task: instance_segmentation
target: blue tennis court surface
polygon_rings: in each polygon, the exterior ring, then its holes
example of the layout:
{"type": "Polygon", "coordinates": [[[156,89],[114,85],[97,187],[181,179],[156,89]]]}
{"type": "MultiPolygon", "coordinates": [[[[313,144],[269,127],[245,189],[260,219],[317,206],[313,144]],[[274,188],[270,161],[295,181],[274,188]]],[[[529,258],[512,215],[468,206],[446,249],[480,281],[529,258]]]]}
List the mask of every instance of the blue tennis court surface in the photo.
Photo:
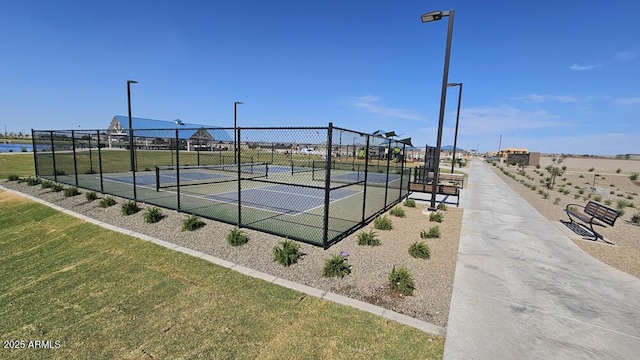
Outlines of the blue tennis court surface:
{"type": "MultiPolygon", "coordinates": [[[[292,215],[296,215],[324,205],[325,190],[321,189],[279,184],[265,187],[249,189],[241,191],[241,200],[243,208],[244,206],[292,215]],[[286,201],[283,201],[283,196],[286,196],[286,201]]],[[[238,204],[238,194],[235,190],[234,192],[206,195],[205,197],[220,202],[238,204]]],[[[360,191],[342,188],[330,191],[330,201],[333,202],[354,195],[360,191]]]]}

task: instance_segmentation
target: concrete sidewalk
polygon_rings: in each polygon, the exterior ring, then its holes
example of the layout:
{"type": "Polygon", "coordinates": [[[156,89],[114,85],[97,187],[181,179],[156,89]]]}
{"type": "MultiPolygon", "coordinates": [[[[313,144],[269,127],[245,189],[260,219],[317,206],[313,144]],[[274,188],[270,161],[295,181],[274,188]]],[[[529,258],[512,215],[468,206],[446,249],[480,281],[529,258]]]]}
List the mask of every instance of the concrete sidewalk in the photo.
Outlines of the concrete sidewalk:
{"type": "Polygon", "coordinates": [[[640,359],[640,280],[597,261],[577,247],[569,238],[518,195],[493,172],[489,165],[481,161],[473,161],[469,170],[470,181],[461,200],[464,212],[457,264],[445,345],[444,359],[640,359]]]}

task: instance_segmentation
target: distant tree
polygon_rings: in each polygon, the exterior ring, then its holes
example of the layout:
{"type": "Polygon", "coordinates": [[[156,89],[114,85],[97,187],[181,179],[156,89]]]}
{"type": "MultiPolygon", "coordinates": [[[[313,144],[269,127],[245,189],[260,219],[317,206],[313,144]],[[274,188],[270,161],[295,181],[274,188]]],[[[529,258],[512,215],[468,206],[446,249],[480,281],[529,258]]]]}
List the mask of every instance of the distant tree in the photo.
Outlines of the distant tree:
{"type": "Polygon", "coordinates": [[[547,183],[547,187],[552,190],[555,185],[555,180],[557,176],[561,176],[566,168],[567,167],[559,167],[559,164],[563,162],[563,159],[552,158],[552,160],[553,164],[546,167],[545,169],[550,173],[550,177],[547,183]]]}

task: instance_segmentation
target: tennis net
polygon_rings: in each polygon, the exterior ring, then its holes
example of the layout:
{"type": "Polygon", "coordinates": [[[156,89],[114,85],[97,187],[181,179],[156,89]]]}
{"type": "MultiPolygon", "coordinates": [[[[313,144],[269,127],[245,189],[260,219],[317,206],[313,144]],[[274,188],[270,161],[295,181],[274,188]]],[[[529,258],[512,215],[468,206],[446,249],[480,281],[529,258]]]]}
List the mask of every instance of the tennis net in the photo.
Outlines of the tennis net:
{"type": "Polygon", "coordinates": [[[156,166],[156,189],[184,186],[209,184],[269,177],[268,176],[268,163],[244,163],[239,165],[235,164],[225,165],[189,166],[156,166]]]}

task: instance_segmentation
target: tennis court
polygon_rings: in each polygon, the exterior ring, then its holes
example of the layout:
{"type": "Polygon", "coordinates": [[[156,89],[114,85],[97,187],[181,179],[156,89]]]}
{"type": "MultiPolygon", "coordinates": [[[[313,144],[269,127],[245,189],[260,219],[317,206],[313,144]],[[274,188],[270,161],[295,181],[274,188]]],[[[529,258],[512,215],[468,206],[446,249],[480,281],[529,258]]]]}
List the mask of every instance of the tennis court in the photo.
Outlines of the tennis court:
{"type": "MultiPolygon", "coordinates": [[[[325,198],[325,193],[324,189],[301,187],[293,185],[276,184],[268,186],[240,191],[242,206],[290,215],[298,215],[305,212],[309,212],[317,208],[324,206],[325,198]],[[283,196],[287,198],[287,202],[282,201],[283,196]]],[[[238,205],[238,191],[232,191],[223,193],[207,195],[206,198],[220,202],[238,205]]],[[[330,202],[335,202],[359,193],[357,190],[345,189],[335,189],[330,192],[330,202]]]]}

